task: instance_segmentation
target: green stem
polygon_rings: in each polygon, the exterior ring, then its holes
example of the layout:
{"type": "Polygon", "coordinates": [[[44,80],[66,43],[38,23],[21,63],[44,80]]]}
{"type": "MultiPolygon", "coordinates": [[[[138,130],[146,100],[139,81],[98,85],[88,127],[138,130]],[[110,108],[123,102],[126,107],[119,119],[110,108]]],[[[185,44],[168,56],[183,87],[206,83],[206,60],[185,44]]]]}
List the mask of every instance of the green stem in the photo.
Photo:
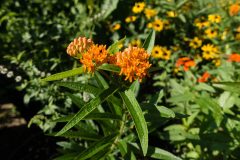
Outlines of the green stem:
{"type": "Polygon", "coordinates": [[[110,152],[109,150],[110,153],[114,148],[115,146],[118,142],[122,135],[124,131],[125,124],[126,118],[127,117],[125,112],[124,114],[123,112],[123,115],[119,130],[119,134],[118,135],[114,141],[110,148],[110,152]]]}

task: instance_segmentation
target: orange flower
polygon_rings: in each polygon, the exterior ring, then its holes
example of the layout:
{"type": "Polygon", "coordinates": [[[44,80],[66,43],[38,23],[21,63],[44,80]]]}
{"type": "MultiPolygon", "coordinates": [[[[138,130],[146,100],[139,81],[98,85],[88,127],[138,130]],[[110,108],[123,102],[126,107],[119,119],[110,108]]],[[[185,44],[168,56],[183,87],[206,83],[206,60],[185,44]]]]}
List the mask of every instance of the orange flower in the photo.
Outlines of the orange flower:
{"type": "Polygon", "coordinates": [[[128,46],[130,47],[126,48],[123,52],[118,52],[116,55],[116,65],[120,67],[121,68],[120,75],[124,75],[126,76],[125,80],[129,80],[131,82],[134,80],[138,79],[141,83],[143,76],[144,78],[147,74],[147,71],[148,69],[151,65],[148,60],[149,56],[145,49],[136,47],[128,46]]]}
{"type": "Polygon", "coordinates": [[[176,67],[184,66],[183,67],[184,71],[188,71],[190,67],[194,67],[196,65],[194,61],[187,57],[181,57],[183,58],[179,58],[176,63],[176,67]]]}
{"type": "Polygon", "coordinates": [[[93,73],[96,67],[100,66],[102,64],[107,62],[107,59],[108,53],[106,49],[106,45],[100,45],[94,44],[89,48],[87,52],[86,52],[82,55],[82,59],[80,59],[80,61],[83,65],[85,73],[86,72],[93,73]]]}
{"type": "Polygon", "coordinates": [[[231,62],[240,62],[240,55],[236,53],[231,54],[228,58],[228,61],[231,62]]]}
{"type": "Polygon", "coordinates": [[[85,38],[87,37],[77,37],[79,38],[75,38],[73,41],[73,42],[70,43],[67,48],[67,54],[69,54],[71,56],[81,58],[82,54],[82,53],[86,52],[89,47],[93,44],[93,41],[90,39],[85,38]]]}
{"type": "Polygon", "coordinates": [[[198,82],[208,82],[206,81],[210,78],[210,74],[208,72],[204,72],[204,74],[200,77],[198,78],[198,82]]]}
{"type": "Polygon", "coordinates": [[[240,8],[239,4],[235,3],[236,4],[231,5],[229,9],[229,13],[231,17],[232,16],[238,15],[240,8]]]}

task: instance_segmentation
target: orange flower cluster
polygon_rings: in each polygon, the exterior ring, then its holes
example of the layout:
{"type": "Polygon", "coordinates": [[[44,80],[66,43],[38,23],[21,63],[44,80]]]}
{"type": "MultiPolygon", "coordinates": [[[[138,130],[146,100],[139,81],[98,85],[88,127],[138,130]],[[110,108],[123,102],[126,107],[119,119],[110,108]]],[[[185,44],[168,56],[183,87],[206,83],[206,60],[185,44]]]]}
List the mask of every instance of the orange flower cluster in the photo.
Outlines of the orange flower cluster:
{"type": "Polygon", "coordinates": [[[94,45],[90,46],[88,50],[83,54],[81,60],[80,58],[80,62],[83,64],[84,70],[85,71],[86,71],[90,73],[93,73],[96,67],[101,65],[102,64],[107,62],[107,58],[108,54],[106,47],[106,45],[98,45],[92,44],[94,45]]]}
{"type": "Polygon", "coordinates": [[[194,61],[187,57],[181,57],[183,58],[179,58],[176,63],[176,67],[184,66],[183,67],[184,71],[188,71],[190,67],[194,67],[196,65],[194,61]]]}
{"type": "Polygon", "coordinates": [[[228,61],[231,62],[240,62],[240,54],[235,53],[231,54],[228,58],[228,61]]]}
{"type": "Polygon", "coordinates": [[[143,77],[145,77],[148,69],[151,65],[148,61],[149,55],[146,51],[146,50],[142,48],[128,46],[130,47],[126,48],[123,52],[118,52],[116,55],[116,65],[120,67],[121,68],[120,75],[124,75],[126,76],[125,80],[129,80],[131,82],[134,80],[138,79],[141,83],[143,77]]]}
{"type": "Polygon", "coordinates": [[[240,8],[239,4],[235,3],[237,4],[232,4],[229,9],[229,13],[231,17],[232,16],[238,15],[240,8]]]}
{"type": "Polygon", "coordinates": [[[200,77],[198,78],[198,82],[207,82],[207,81],[210,77],[211,76],[208,72],[204,72],[204,74],[200,77]]]}
{"type": "Polygon", "coordinates": [[[67,48],[67,53],[71,56],[81,58],[83,52],[84,53],[93,43],[94,42],[90,39],[85,38],[87,37],[79,37],[77,38],[76,38],[73,40],[74,41],[70,43],[67,48]]]}
{"type": "Polygon", "coordinates": [[[141,48],[135,47],[130,46],[123,51],[112,55],[108,53],[108,50],[106,49],[106,45],[103,45],[93,44],[92,40],[84,37],[80,37],[75,39],[74,40],[74,41],[70,43],[67,49],[67,53],[71,56],[73,56],[80,59],[80,61],[83,65],[84,72],[93,73],[97,67],[103,64],[103,63],[107,63],[112,64],[118,66],[121,70],[119,75],[124,75],[126,76],[125,80],[129,80],[131,82],[138,79],[139,81],[143,81],[141,79],[147,75],[147,71],[148,69],[151,65],[148,61],[149,56],[150,56],[145,49],[141,48]]]}

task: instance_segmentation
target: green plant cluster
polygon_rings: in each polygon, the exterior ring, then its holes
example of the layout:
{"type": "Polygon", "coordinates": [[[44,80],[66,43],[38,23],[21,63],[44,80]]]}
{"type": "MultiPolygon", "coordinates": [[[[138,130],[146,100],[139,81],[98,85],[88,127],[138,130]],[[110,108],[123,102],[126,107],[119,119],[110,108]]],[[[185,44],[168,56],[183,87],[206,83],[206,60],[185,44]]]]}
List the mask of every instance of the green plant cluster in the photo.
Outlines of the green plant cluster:
{"type": "MultiPolygon", "coordinates": [[[[24,93],[24,102],[26,105],[32,102],[39,102],[43,109],[39,113],[31,122],[37,123],[44,131],[51,129],[54,125],[49,120],[57,115],[58,110],[61,110],[58,104],[65,103],[69,107],[69,102],[64,95],[58,92],[57,86],[53,85],[46,87],[43,87],[47,85],[41,82],[41,78],[52,74],[70,67],[76,66],[76,62],[68,58],[66,54],[66,48],[69,42],[76,36],[83,35],[91,37],[95,34],[94,29],[95,25],[106,18],[116,7],[117,1],[106,0],[103,2],[95,2],[90,0],[82,1],[76,0],[69,2],[55,0],[51,1],[33,0],[35,1],[7,0],[1,1],[0,12],[0,48],[1,52],[0,56],[1,60],[0,65],[0,73],[6,76],[6,78],[13,79],[17,82],[14,86],[24,93]],[[110,3],[114,5],[107,9],[110,3]]],[[[80,77],[80,79],[84,79],[84,77],[80,77]]]]}

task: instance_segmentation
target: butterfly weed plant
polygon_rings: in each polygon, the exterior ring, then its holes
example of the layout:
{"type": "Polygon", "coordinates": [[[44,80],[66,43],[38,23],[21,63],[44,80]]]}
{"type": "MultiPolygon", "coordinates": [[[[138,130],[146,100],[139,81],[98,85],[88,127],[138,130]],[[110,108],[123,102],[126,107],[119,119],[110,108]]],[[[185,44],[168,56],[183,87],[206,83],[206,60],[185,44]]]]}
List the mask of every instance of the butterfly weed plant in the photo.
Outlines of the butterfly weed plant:
{"type": "MultiPolygon", "coordinates": [[[[95,44],[92,40],[85,37],[79,37],[74,39],[67,48],[67,53],[79,61],[81,65],[81,67],[52,75],[42,80],[45,81],[57,81],[55,84],[71,90],[75,93],[66,93],[75,105],[79,107],[78,113],[70,113],[55,120],[58,123],[66,123],[58,132],[53,135],[67,138],[69,141],[58,143],[68,149],[62,152],[64,154],[55,159],[102,159],[129,158],[133,159],[146,157],[150,157],[160,159],[180,159],[171,153],[159,148],[155,147],[149,145],[149,140],[148,135],[154,127],[151,122],[146,121],[147,112],[143,111],[142,107],[136,98],[140,84],[148,74],[151,65],[148,59],[155,42],[155,32],[151,30],[142,47],[134,47],[130,46],[124,49],[120,50],[119,45],[124,42],[125,38],[114,43],[110,46],[95,44]],[[69,77],[78,75],[80,74],[90,74],[90,78],[88,83],[76,82],[58,81],[69,77]],[[76,93],[88,93],[91,98],[89,101],[85,101],[80,97],[73,94],[76,93]],[[71,144],[67,148],[65,144],[71,144]]],[[[169,115],[171,113],[169,109],[169,115]]],[[[161,116],[159,112],[159,117],[161,116]]]]}

